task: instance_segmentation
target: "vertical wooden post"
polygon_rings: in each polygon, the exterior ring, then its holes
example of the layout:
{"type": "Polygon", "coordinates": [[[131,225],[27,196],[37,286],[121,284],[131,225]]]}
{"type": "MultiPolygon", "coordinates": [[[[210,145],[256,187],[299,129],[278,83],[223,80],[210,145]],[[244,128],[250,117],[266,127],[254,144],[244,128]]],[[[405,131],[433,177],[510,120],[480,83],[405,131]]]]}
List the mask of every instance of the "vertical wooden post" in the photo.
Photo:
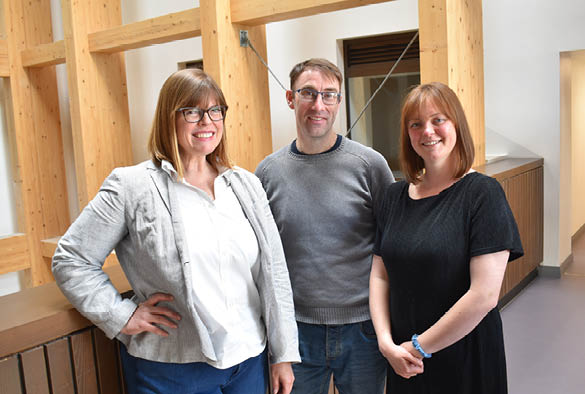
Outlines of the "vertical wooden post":
{"type": "Polygon", "coordinates": [[[132,154],[125,68],[123,53],[90,53],[88,46],[88,33],[120,25],[122,21],[119,0],[82,1],[62,0],[62,5],[72,128],[77,180],[79,207],[83,208],[95,194],[105,178],[114,167],[132,164],[132,154]]]}
{"type": "Polygon", "coordinates": [[[27,271],[29,284],[36,286],[53,280],[49,261],[43,261],[40,240],[62,234],[69,224],[69,219],[62,139],[61,134],[56,75],[54,67],[34,68],[27,69],[22,66],[21,51],[26,48],[53,41],[52,33],[50,0],[40,0],[32,2],[17,0],[4,0],[4,18],[9,66],[11,109],[8,125],[14,129],[10,131],[12,148],[16,155],[14,174],[19,200],[19,231],[26,233],[29,246],[31,268],[27,271]]]}
{"type": "Polygon", "coordinates": [[[264,157],[272,152],[272,147],[268,79],[268,72],[250,48],[240,46],[239,30],[247,30],[250,41],[263,58],[267,59],[265,25],[253,27],[231,24],[230,0],[207,0],[200,3],[200,13],[204,69],[215,79],[222,89],[229,106],[226,122],[226,129],[228,140],[228,152],[236,164],[253,172],[256,166],[264,157]]]}
{"type": "Polygon", "coordinates": [[[419,0],[420,63],[422,83],[437,81],[445,83],[454,90],[463,104],[470,126],[475,146],[476,154],[474,167],[485,163],[485,122],[483,56],[482,14],[482,0],[469,1],[465,0],[419,0]]]}

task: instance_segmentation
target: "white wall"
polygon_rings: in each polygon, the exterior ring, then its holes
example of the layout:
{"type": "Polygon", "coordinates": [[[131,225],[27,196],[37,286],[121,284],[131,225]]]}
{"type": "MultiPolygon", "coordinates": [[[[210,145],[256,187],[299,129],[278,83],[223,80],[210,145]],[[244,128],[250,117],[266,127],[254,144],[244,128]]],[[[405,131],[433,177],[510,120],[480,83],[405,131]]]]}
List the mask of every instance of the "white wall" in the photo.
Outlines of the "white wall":
{"type": "MultiPolygon", "coordinates": [[[[560,207],[561,148],[560,143],[560,52],[585,48],[585,3],[581,0],[566,0],[558,3],[545,0],[518,1],[496,0],[483,0],[483,7],[486,127],[504,136],[513,142],[544,158],[544,265],[557,266],[570,254],[570,244],[565,241],[571,234],[560,233],[559,218],[562,213],[560,207]]],[[[490,145],[485,149],[489,153],[490,145]]]]}
{"type": "MultiPolygon", "coordinates": [[[[343,71],[343,61],[340,46],[340,40],[351,38],[418,29],[418,2],[414,0],[399,0],[386,3],[372,5],[287,21],[267,24],[267,37],[268,64],[287,89],[290,84],[289,73],[294,65],[311,57],[323,57],[337,64],[343,71]]],[[[271,77],[269,82],[273,144],[274,151],[291,142],[296,136],[294,113],[286,104],[284,91],[271,77]]],[[[336,124],[337,131],[345,133],[346,129],[345,112],[345,103],[343,101],[336,124]]]]}

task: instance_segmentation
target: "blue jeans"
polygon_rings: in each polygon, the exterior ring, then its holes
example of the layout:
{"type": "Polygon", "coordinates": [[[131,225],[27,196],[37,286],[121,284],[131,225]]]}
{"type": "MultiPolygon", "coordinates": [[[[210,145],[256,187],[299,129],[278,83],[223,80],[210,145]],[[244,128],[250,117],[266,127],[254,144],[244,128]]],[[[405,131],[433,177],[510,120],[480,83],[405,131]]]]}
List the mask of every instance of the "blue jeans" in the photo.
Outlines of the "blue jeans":
{"type": "Polygon", "coordinates": [[[129,394],[214,394],[265,394],[268,386],[268,368],[266,350],[259,355],[246,360],[235,366],[225,369],[219,369],[202,362],[197,362],[182,364],[151,361],[135,357],[127,353],[125,346],[120,343],[120,350],[127,390],[129,394]]]}
{"type": "Polygon", "coordinates": [[[387,366],[387,362],[378,349],[377,340],[371,320],[362,322],[342,325],[319,325],[297,322],[299,331],[299,346],[302,363],[293,365],[295,379],[292,394],[327,394],[332,373],[334,383],[340,394],[382,394],[384,389],[387,366]]]}

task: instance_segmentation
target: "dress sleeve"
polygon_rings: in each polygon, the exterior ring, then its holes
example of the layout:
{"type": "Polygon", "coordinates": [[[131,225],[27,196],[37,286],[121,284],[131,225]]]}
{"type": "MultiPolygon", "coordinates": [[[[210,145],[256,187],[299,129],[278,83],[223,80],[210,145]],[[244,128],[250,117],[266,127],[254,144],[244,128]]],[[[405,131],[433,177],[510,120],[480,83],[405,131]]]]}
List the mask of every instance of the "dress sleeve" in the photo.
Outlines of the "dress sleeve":
{"type": "Polygon", "coordinates": [[[470,232],[470,253],[471,257],[507,250],[510,251],[509,262],[524,255],[517,225],[503,190],[498,181],[490,177],[482,176],[471,196],[472,200],[470,232]]]}

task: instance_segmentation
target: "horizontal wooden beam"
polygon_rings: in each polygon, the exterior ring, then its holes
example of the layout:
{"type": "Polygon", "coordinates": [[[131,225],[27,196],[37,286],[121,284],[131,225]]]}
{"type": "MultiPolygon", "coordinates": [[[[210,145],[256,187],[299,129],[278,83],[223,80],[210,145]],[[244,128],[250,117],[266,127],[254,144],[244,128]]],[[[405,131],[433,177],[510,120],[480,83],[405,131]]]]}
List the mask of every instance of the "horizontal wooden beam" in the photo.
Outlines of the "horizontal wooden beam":
{"type": "Polygon", "coordinates": [[[102,52],[111,53],[145,47],[150,45],[164,43],[177,40],[200,36],[201,32],[199,12],[199,7],[187,10],[169,14],[158,17],[107,29],[88,34],[89,48],[90,52],[102,52]]]}
{"type": "Polygon", "coordinates": [[[42,44],[35,47],[26,49],[21,52],[22,63],[24,67],[40,67],[66,63],[66,59],[64,39],[56,42],[42,44]]]}
{"type": "MultiPolygon", "coordinates": [[[[44,258],[52,259],[56,249],[58,241],[59,241],[60,237],[52,237],[54,238],[46,239],[41,241],[41,246],[42,254],[44,258]]],[[[104,269],[111,266],[118,265],[119,263],[115,254],[115,251],[111,251],[113,252],[106,258],[104,265],[104,269]]]]}
{"type": "Polygon", "coordinates": [[[262,25],[270,22],[274,22],[297,18],[346,9],[372,4],[386,2],[390,0],[386,0],[289,0],[271,1],[261,0],[231,0],[230,4],[231,8],[231,15],[232,23],[253,26],[262,25]]]}
{"type": "Polygon", "coordinates": [[[9,77],[8,52],[6,40],[0,40],[0,77],[9,77]]]}
{"type": "Polygon", "coordinates": [[[30,259],[27,236],[24,234],[16,234],[14,235],[0,238],[0,275],[12,272],[23,270],[30,268],[30,259]]]}

